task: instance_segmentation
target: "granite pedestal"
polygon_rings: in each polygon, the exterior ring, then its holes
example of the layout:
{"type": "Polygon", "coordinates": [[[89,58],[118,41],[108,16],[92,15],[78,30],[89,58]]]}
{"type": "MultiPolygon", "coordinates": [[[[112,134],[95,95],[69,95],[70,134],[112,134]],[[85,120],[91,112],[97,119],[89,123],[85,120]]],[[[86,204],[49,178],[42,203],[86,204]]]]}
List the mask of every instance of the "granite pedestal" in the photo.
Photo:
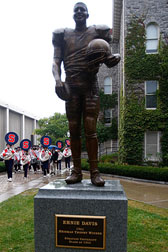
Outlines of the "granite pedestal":
{"type": "MultiPolygon", "coordinates": [[[[34,200],[34,211],[35,233],[35,252],[65,252],[63,251],[72,252],[100,251],[115,252],[127,252],[127,199],[119,180],[107,181],[106,182],[104,187],[97,187],[91,184],[90,180],[84,180],[80,183],[68,186],[64,180],[60,179],[50,183],[40,189],[34,200]],[[81,248],[61,247],[56,247],[56,236],[58,231],[56,227],[55,215],[76,216],[101,217],[101,216],[105,217],[106,221],[104,234],[105,240],[105,248],[86,248],[85,245],[81,248]]],[[[94,240],[90,234],[88,241],[94,240]]],[[[92,219],[91,223],[97,223],[92,219]]],[[[68,226],[70,231],[71,227],[72,226],[68,226]]],[[[82,236],[81,234],[81,244],[82,242],[82,236]]]]}

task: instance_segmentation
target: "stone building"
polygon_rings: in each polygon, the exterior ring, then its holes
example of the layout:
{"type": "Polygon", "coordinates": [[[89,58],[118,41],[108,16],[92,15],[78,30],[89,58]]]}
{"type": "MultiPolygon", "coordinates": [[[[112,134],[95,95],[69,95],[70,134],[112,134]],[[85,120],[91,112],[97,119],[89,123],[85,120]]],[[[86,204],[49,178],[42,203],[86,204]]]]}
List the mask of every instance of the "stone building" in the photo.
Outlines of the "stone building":
{"type": "Polygon", "coordinates": [[[106,75],[111,74],[112,82],[112,89],[118,90],[118,108],[118,112],[119,132],[119,152],[121,162],[133,164],[140,164],[146,161],[158,161],[162,160],[164,164],[168,164],[168,98],[167,94],[168,84],[168,0],[147,0],[114,0],[113,17],[113,52],[121,54],[121,61],[117,68],[113,68],[110,73],[104,70],[100,73],[101,77],[101,87],[103,87],[106,75]]]}
{"type": "Polygon", "coordinates": [[[34,129],[39,128],[38,123],[38,118],[35,117],[25,112],[11,106],[2,102],[0,102],[0,154],[6,145],[5,138],[6,133],[10,132],[14,132],[18,134],[19,140],[15,147],[19,145],[21,140],[26,138],[30,140],[31,140],[32,144],[37,144],[37,137],[34,133],[34,129]]]}

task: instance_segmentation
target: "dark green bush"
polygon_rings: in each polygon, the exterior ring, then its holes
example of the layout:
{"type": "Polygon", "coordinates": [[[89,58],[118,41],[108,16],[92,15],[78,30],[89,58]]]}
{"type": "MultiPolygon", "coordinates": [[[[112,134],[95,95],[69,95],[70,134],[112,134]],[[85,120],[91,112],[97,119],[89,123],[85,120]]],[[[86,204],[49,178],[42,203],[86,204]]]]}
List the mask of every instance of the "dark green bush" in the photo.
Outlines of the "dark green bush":
{"type": "Polygon", "coordinates": [[[6,171],[5,165],[3,161],[0,161],[0,172],[2,172],[6,171]]]}
{"type": "Polygon", "coordinates": [[[103,163],[109,162],[110,163],[114,163],[118,161],[118,153],[111,153],[113,154],[104,155],[100,157],[100,162],[105,162],[103,163]]]}
{"type": "MultiPolygon", "coordinates": [[[[151,180],[159,181],[163,181],[168,182],[168,167],[161,168],[155,167],[144,166],[124,165],[117,165],[109,163],[99,163],[98,166],[101,173],[116,175],[135,178],[151,180]]],[[[87,161],[86,160],[82,160],[82,169],[87,170],[89,170],[89,165],[87,161]]]]}

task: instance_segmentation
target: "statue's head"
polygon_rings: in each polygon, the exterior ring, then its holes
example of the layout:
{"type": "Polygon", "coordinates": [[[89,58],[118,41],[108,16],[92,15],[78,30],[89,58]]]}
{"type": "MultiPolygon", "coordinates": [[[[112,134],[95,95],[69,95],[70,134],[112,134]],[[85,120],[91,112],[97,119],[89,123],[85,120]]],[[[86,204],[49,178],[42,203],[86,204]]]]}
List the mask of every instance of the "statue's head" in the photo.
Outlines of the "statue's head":
{"type": "Polygon", "coordinates": [[[79,3],[76,3],[73,10],[74,12],[73,17],[76,23],[83,23],[87,21],[85,20],[89,17],[88,10],[86,4],[82,2],[77,2],[79,3]]]}

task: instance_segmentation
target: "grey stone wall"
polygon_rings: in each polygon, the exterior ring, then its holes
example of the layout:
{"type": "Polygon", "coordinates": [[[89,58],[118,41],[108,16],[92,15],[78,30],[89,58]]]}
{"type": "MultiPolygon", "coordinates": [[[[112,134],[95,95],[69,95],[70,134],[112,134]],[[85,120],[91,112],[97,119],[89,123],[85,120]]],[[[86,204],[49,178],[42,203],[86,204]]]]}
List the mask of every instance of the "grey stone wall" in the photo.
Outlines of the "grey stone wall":
{"type": "MultiPolygon", "coordinates": [[[[104,90],[104,79],[109,76],[112,77],[112,93],[117,93],[118,96],[119,88],[119,74],[118,76],[119,70],[119,64],[115,66],[112,68],[108,68],[103,64],[100,69],[98,74],[98,78],[99,88],[102,90],[104,90]]],[[[119,48],[118,43],[113,43],[112,46],[112,53],[114,54],[119,52],[119,48]]],[[[118,104],[113,111],[113,117],[118,117],[118,104]]]]}
{"type": "Polygon", "coordinates": [[[127,25],[132,16],[135,15],[138,17],[144,16],[146,25],[151,22],[155,22],[159,25],[160,29],[161,38],[166,39],[168,38],[168,1],[166,0],[147,0],[149,1],[143,0],[126,0],[125,3],[126,4],[125,9],[125,17],[126,25],[127,25]]]}
{"type": "MultiPolygon", "coordinates": [[[[119,48],[119,52],[121,56],[121,60],[119,72],[120,85],[120,89],[124,86],[125,88],[124,73],[124,47],[125,41],[124,41],[127,34],[127,30],[129,25],[129,23],[133,16],[140,17],[142,17],[146,20],[144,21],[145,25],[147,25],[152,22],[158,24],[161,38],[168,43],[168,1],[166,0],[147,0],[149,1],[143,0],[123,0],[123,7],[121,17],[120,35],[119,48]]],[[[135,83],[135,88],[140,97],[144,96],[145,92],[145,83],[137,83],[136,85],[135,83]]],[[[126,91],[124,88],[124,92],[126,91]]]]}
{"type": "MultiPolygon", "coordinates": [[[[108,68],[103,64],[100,68],[98,75],[99,90],[100,89],[104,91],[104,79],[107,77],[112,77],[112,93],[117,93],[118,96],[119,94],[119,64],[112,68],[108,68]]],[[[109,141],[108,141],[103,144],[103,150],[106,150],[108,147],[109,151],[111,149],[111,153],[112,152],[115,152],[119,149],[115,146],[117,146],[117,141],[112,141],[111,146],[112,147],[110,149],[109,146],[109,141]]],[[[113,43],[112,46],[112,53],[114,54],[119,52],[119,48],[118,43],[113,43]]],[[[112,111],[112,117],[118,118],[118,103],[112,111]]],[[[103,116],[101,112],[100,111],[99,119],[102,115],[103,116]]]]}

